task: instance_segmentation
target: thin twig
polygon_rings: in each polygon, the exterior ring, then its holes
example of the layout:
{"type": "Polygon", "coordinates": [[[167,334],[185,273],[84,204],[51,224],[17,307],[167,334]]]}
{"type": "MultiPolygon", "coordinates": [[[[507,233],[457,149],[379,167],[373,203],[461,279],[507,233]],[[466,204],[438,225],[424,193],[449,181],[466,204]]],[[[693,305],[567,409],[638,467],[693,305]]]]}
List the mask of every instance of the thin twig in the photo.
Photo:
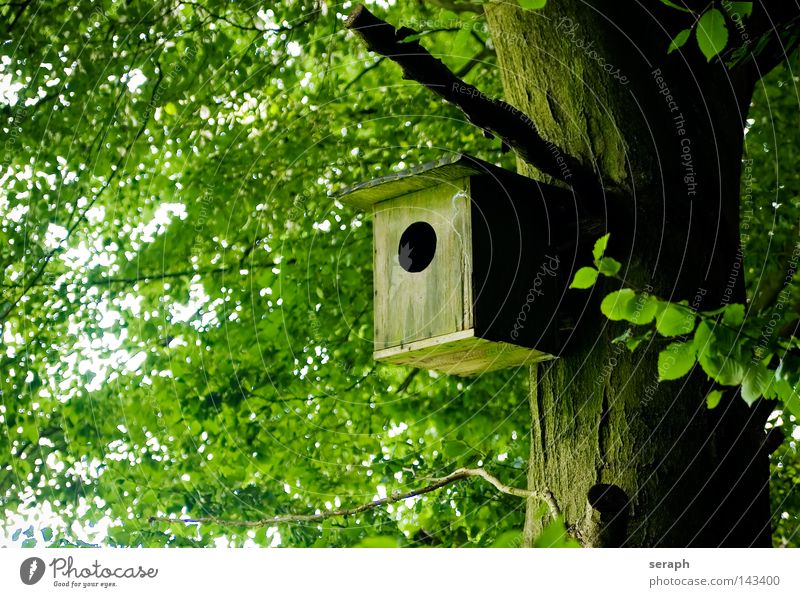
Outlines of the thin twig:
{"type": "MultiPolygon", "coordinates": [[[[187,270],[156,273],[148,273],[130,277],[104,277],[88,279],[84,282],[68,281],[63,285],[69,286],[84,287],[107,286],[114,284],[123,284],[128,285],[141,283],[146,284],[175,278],[213,275],[229,273],[237,273],[242,270],[254,270],[268,268],[273,268],[294,263],[294,259],[282,262],[274,262],[236,266],[223,266],[209,269],[187,270]]],[[[6,284],[0,284],[0,288],[22,288],[60,286],[52,283],[38,282],[30,286],[16,283],[6,284]]]]}
{"type": "Polygon", "coordinates": [[[155,516],[149,518],[150,523],[158,522],[192,524],[215,524],[220,526],[253,528],[285,523],[318,522],[332,518],[353,516],[371,510],[435,491],[457,481],[474,477],[482,478],[502,493],[524,498],[539,498],[547,503],[553,516],[559,516],[560,510],[550,490],[538,492],[508,486],[482,468],[474,469],[460,468],[444,477],[436,479],[432,479],[432,483],[422,488],[401,494],[396,493],[390,496],[351,508],[334,510],[312,514],[288,514],[253,520],[228,520],[213,516],[193,518],[175,518],[155,516]]]}
{"type": "Polygon", "coordinates": [[[378,60],[365,68],[348,83],[345,85],[344,90],[347,90],[354,84],[358,81],[365,75],[372,70],[376,68],[385,60],[385,56],[381,56],[378,60]]]}
{"type": "Polygon", "coordinates": [[[495,53],[487,47],[485,47],[469,60],[466,64],[456,71],[456,76],[463,77],[470,73],[472,69],[482,63],[495,53]]]}
{"type": "Polygon", "coordinates": [[[551,513],[554,517],[560,516],[560,509],[552,492],[548,489],[536,491],[508,486],[482,468],[468,469],[464,467],[455,471],[442,479],[446,479],[456,476],[457,479],[475,477],[479,477],[492,485],[502,493],[527,499],[532,498],[539,499],[547,503],[551,513]]]}

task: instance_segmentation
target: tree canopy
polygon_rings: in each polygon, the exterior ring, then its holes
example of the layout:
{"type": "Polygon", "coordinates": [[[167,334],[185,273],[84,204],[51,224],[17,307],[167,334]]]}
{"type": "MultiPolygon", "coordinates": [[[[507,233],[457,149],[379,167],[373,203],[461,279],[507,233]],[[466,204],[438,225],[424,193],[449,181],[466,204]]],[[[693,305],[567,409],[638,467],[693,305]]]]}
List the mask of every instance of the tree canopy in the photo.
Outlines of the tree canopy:
{"type": "MultiPolygon", "coordinates": [[[[525,487],[530,417],[524,367],[465,379],[372,362],[372,239],[370,218],[335,200],[344,187],[461,151],[513,170],[514,160],[497,139],[487,139],[461,112],[412,81],[387,59],[369,52],[344,26],[348,8],[327,2],[283,2],[272,7],[216,1],[23,2],[1,5],[0,104],[3,132],[0,196],[1,345],[0,356],[0,496],[6,541],[26,545],[206,546],[214,544],[304,546],[507,546],[517,544],[526,501],[472,475],[441,488],[343,518],[324,514],[415,491],[464,468],[484,470],[509,487],[525,487]],[[320,515],[320,519],[251,525],[229,523],[296,516],[320,515]],[[166,518],[203,519],[202,523],[164,522],[166,518]]],[[[800,191],[797,77],[790,61],[763,79],[750,109],[744,154],[742,228],[749,301],[746,320],[761,327],[771,320],[792,339],[800,313],[797,270],[800,191]]],[[[417,30],[421,43],[460,76],[495,97],[503,96],[491,38],[477,3],[375,3],[389,21],[417,30]]],[[[797,418],[778,408],[769,421],[788,437],[771,458],[776,545],[797,546],[800,508],[797,418]]],[[[710,31],[696,39],[704,53],[719,42],[710,31]]]]}

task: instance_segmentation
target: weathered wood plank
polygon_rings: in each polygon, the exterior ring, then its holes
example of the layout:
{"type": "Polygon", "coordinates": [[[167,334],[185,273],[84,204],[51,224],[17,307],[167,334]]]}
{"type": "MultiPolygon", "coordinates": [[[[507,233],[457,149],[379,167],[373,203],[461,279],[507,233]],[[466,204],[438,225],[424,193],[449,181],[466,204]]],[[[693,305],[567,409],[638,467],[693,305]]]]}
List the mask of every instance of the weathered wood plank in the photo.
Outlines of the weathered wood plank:
{"type": "Polygon", "coordinates": [[[489,171],[500,170],[496,166],[464,154],[452,154],[435,161],[358,184],[344,190],[338,198],[344,203],[365,210],[378,203],[420,190],[489,171]]]}
{"type": "Polygon", "coordinates": [[[551,355],[530,349],[503,342],[497,342],[475,337],[474,330],[470,329],[438,337],[425,339],[400,347],[394,347],[375,351],[373,356],[377,361],[400,365],[405,365],[439,371],[450,375],[469,376],[506,368],[552,359],[551,355]]]}
{"type": "MultiPolygon", "coordinates": [[[[398,346],[471,328],[473,324],[472,311],[472,263],[469,179],[460,179],[378,203],[374,211],[374,272],[375,344],[376,350],[398,346]],[[422,272],[408,272],[401,266],[399,256],[400,239],[406,229],[415,222],[426,222],[432,226],[436,234],[436,250],[432,261],[422,272]]],[[[412,251],[410,258],[416,257],[412,251]]]]}

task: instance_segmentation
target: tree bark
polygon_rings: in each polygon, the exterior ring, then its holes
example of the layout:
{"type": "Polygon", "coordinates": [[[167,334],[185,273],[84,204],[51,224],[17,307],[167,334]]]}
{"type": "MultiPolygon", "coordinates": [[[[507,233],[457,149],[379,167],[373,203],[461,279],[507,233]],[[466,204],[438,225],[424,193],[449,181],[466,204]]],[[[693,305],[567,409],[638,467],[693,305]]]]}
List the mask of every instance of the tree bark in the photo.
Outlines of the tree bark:
{"type": "MultiPolygon", "coordinates": [[[[739,185],[744,123],[754,81],[743,74],[729,72],[719,61],[706,62],[695,46],[669,55],[666,47],[682,25],[678,12],[649,3],[560,0],[539,11],[525,11],[508,3],[488,3],[485,11],[497,52],[507,102],[531,117],[543,137],[600,172],[608,196],[622,197],[635,217],[633,226],[607,222],[612,234],[608,254],[624,262],[623,273],[629,285],[703,309],[745,300],[739,241],[739,185]]],[[[529,464],[529,490],[550,489],[574,535],[590,546],[770,546],[769,473],[763,426],[769,407],[748,408],[739,397],[730,395],[715,411],[708,411],[703,400],[711,384],[699,369],[681,381],[657,383],[657,355],[668,342],[657,338],[633,352],[611,341],[625,329],[599,318],[598,299],[614,288],[607,286],[594,290],[565,356],[531,371],[531,456],[529,464]]],[[[541,504],[530,500],[524,535],[529,543],[542,527],[541,504]]],[[[517,166],[521,174],[548,179],[522,160],[517,166]]],[[[604,202],[602,194],[589,200],[604,202]]]]}

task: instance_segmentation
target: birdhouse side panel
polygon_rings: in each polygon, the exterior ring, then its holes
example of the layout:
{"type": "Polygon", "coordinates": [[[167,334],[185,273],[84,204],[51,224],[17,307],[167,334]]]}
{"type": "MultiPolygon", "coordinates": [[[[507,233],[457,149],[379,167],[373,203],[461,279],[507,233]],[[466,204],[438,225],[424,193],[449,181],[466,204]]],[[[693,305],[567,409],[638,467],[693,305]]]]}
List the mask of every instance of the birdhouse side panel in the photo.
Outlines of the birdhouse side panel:
{"type": "Polygon", "coordinates": [[[470,217],[469,178],[447,182],[376,204],[374,210],[374,273],[375,351],[469,329],[473,326],[471,224],[470,217]]]}
{"type": "Polygon", "coordinates": [[[563,303],[574,257],[574,224],[561,213],[569,207],[569,197],[563,190],[515,176],[500,181],[485,176],[472,178],[472,229],[476,336],[499,342],[507,342],[552,354],[559,354],[558,333],[564,316],[563,303]]]}

